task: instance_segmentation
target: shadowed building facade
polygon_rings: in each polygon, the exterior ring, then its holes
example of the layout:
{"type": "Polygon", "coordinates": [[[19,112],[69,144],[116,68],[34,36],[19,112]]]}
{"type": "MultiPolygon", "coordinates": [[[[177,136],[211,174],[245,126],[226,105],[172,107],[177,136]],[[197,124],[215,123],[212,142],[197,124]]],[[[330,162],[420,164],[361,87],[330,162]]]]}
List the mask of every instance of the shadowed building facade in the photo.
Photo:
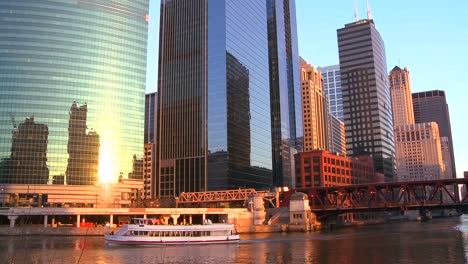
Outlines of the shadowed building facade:
{"type": "Polygon", "coordinates": [[[333,66],[318,67],[318,69],[321,73],[323,78],[323,89],[326,95],[329,99],[329,103],[330,113],[339,119],[339,120],[344,121],[343,108],[342,90],[341,85],[341,76],[340,69],[339,65],[331,65],[333,66]]]}
{"type": "Polygon", "coordinates": [[[156,152],[157,118],[157,92],[154,93],[146,94],[145,99],[145,110],[144,133],[144,145],[143,168],[144,192],[144,197],[148,199],[151,197],[152,179],[154,179],[156,175],[156,152]]]}
{"type": "Polygon", "coordinates": [[[152,183],[152,197],[173,197],[183,192],[203,191],[249,187],[260,189],[270,188],[273,184],[272,173],[272,138],[269,94],[270,94],[266,0],[254,1],[243,1],[223,0],[218,1],[196,0],[163,0],[161,4],[158,97],[157,166],[156,178],[152,183]]]}
{"type": "Polygon", "coordinates": [[[340,63],[344,118],[346,134],[347,156],[371,155],[374,159],[376,172],[385,174],[385,181],[392,181],[395,171],[395,152],[390,91],[388,83],[384,43],[372,19],[363,19],[346,25],[337,31],[340,63]]]}
{"type": "MultiPolygon", "coordinates": [[[[30,138],[41,139],[41,147],[30,148],[26,144],[19,149],[29,148],[29,155],[36,157],[41,166],[36,165],[28,169],[28,184],[93,184],[99,179],[116,181],[120,173],[127,175],[132,169],[134,155],[141,159],[143,148],[143,125],[146,66],[148,0],[116,1],[58,1],[36,0],[8,1],[0,0],[0,118],[0,164],[4,164],[14,152],[12,146],[17,145],[13,129],[16,125],[15,120],[34,120],[35,132],[30,130],[30,138]],[[43,175],[35,179],[36,174],[43,175]]],[[[13,182],[23,178],[21,170],[9,171],[0,168],[0,181],[13,182]]]]}
{"type": "Polygon", "coordinates": [[[298,139],[303,137],[303,126],[301,98],[300,69],[298,51],[296,21],[295,0],[267,0],[269,65],[270,65],[270,87],[271,115],[273,170],[273,186],[279,187],[283,186],[294,187],[295,183],[294,154],[303,149],[303,145],[302,141],[298,139]]]}
{"type": "Polygon", "coordinates": [[[431,122],[436,122],[438,125],[441,138],[442,137],[447,137],[450,151],[449,152],[450,157],[444,157],[444,159],[450,168],[452,173],[451,178],[456,178],[456,170],[454,154],[452,137],[448,104],[447,104],[445,92],[440,90],[434,90],[430,91],[426,91],[412,94],[414,113],[416,123],[431,122]],[[449,160],[451,164],[448,164],[449,160]]]}

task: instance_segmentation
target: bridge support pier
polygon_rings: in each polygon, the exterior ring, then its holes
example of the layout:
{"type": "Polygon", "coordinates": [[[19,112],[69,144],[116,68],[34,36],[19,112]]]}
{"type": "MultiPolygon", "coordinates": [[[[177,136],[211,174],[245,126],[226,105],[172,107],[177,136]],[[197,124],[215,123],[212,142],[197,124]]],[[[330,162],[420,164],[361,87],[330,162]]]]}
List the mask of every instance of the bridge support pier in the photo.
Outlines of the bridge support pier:
{"type": "Polygon", "coordinates": [[[192,225],[192,215],[189,215],[189,224],[192,225]]]}
{"type": "Polygon", "coordinates": [[[77,215],[77,219],[76,223],[77,223],[76,227],[79,228],[80,226],[80,214],[77,215]]]}
{"type": "Polygon", "coordinates": [[[15,215],[16,216],[8,216],[8,218],[10,221],[10,228],[14,228],[16,219],[19,217],[15,215]]]}
{"type": "Polygon", "coordinates": [[[113,214],[111,214],[110,217],[110,222],[109,222],[111,229],[113,226],[113,214]]]}
{"type": "Polygon", "coordinates": [[[47,227],[48,225],[48,215],[44,215],[44,227],[47,227]]]}

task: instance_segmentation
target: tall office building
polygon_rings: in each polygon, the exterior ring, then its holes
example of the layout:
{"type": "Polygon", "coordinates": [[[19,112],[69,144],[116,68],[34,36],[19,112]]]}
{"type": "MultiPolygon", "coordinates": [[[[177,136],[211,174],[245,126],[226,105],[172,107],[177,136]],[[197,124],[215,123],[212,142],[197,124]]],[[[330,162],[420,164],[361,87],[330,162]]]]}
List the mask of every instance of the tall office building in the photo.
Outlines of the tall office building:
{"type": "Polygon", "coordinates": [[[397,181],[408,181],[423,180],[444,179],[445,167],[443,161],[438,126],[435,122],[411,124],[397,126],[395,130],[397,157],[397,181]]]}
{"type": "Polygon", "coordinates": [[[145,99],[144,133],[144,142],[147,143],[151,142],[155,142],[157,131],[156,133],[157,127],[157,102],[158,104],[157,97],[158,96],[157,92],[152,93],[146,94],[145,99]]]}
{"type": "Polygon", "coordinates": [[[329,124],[328,118],[329,112],[327,106],[326,98],[323,92],[322,85],[322,75],[316,68],[309,64],[301,58],[301,70],[302,92],[302,106],[304,130],[304,151],[321,150],[329,150],[329,139],[328,132],[329,124]]]}
{"type": "Polygon", "coordinates": [[[389,75],[389,81],[392,101],[393,119],[394,128],[400,125],[413,124],[415,123],[413,105],[411,91],[409,70],[406,68],[402,69],[396,65],[392,70],[389,75]]]}
{"type": "Polygon", "coordinates": [[[445,92],[440,90],[432,90],[423,92],[413,93],[412,96],[414,110],[414,114],[416,123],[431,122],[435,122],[438,124],[441,137],[447,137],[449,141],[450,147],[450,151],[451,169],[453,174],[451,178],[456,178],[456,170],[454,154],[452,137],[450,121],[449,109],[446,100],[445,92]]]}
{"type": "Polygon", "coordinates": [[[388,77],[390,85],[394,123],[394,131],[396,151],[396,163],[397,167],[395,180],[400,181],[408,181],[421,180],[440,179],[445,178],[446,168],[443,158],[442,143],[439,133],[439,129],[437,124],[433,122],[419,123],[415,124],[412,96],[411,91],[409,70],[406,68],[402,69],[396,65],[390,73],[388,77]]]}
{"type": "Polygon", "coordinates": [[[341,76],[340,69],[339,65],[331,65],[333,66],[318,67],[317,69],[321,72],[323,79],[323,89],[326,95],[329,99],[329,103],[330,113],[339,119],[339,120],[344,121],[343,108],[342,90],[341,83],[341,76]]]}
{"type": "Polygon", "coordinates": [[[386,181],[392,181],[395,168],[395,153],[390,92],[388,84],[385,52],[384,43],[372,19],[364,19],[346,25],[337,31],[339,51],[340,67],[342,85],[343,107],[346,136],[347,152],[348,156],[356,156],[370,154],[374,159],[376,171],[384,174],[386,181]]]}
{"type": "Polygon", "coordinates": [[[302,141],[296,139],[303,136],[302,124],[301,93],[300,84],[297,35],[295,11],[295,0],[267,0],[268,43],[269,53],[270,77],[271,123],[272,134],[273,158],[273,185],[294,187],[295,172],[293,155],[298,151],[302,151],[302,141]]]}
{"type": "MultiPolygon", "coordinates": [[[[117,181],[119,174],[128,175],[132,170],[134,154],[141,159],[143,148],[143,131],[146,66],[148,0],[116,1],[64,1],[30,0],[12,1],[0,0],[0,92],[0,168],[0,181],[15,182],[23,177],[23,172],[15,169],[5,173],[4,166],[14,153],[11,148],[28,142],[16,141],[13,131],[15,120],[34,119],[34,123],[43,125],[42,129],[28,130],[31,138],[41,138],[43,145],[28,149],[30,157],[41,157],[41,165],[31,167],[29,184],[55,183],[60,184],[94,184],[96,179],[117,181]],[[43,161],[48,166],[48,175],[44,181],[45,171],[43,161]],[[43,176],[35,179],[34,172],[43,176]],[[49,134],[45,138],[45,126],[49,134]]],[[[24,145],[19,149],[27,149],[29,145],[24,145]]]]}
{"type": "Polygon", "coordinates": [[[144,197],[149,199],[151,196],[152,191],[151,191],[154,187],[152,183],[152,179],[156,178],[156,149],[157,121],[157,92],[154,93],[146,94],[145,101],[144,141],[143,169],[144,191],[144,197]]]}
{"type": "Polygon", "coordinates": [[[331,140],[330,145],[330,152],[334,154],[337,154],[342,156],[346,156],[346,144],[345,131],[345,127],[343,122],[333,115],[331,113],[330,118],[330,136],[331,140]]]}
{"type": "Polygon", "coordinates": [[[270,81],[266,0],[253,1],[241,0],[208,1],[204,0],[175,0],[162,2],[161,7],[158,104],[159,125],[157,139],[158,144],[157,175],[154,184],[153,197],[173,197],[182,192],[200,191],[251,187],[259,189],[271,188],[273,184],[272,173],[272,128],[270,112],[270,81]]]}

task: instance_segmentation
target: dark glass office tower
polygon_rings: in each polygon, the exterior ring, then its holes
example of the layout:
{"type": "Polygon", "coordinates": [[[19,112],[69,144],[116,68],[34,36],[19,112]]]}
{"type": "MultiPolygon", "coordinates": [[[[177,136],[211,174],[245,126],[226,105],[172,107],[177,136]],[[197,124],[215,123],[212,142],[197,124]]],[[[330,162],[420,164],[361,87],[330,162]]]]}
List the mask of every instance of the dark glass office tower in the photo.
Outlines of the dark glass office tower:
{"type": "Polygon", "coordinates": [[[272,153],[273,157],[273,186],[286,186],[293,187],[295,178],[294,159],[294,154],[303,147],[295,139],[302,137],[303,132],[302,127],[302,119],[301,94],[299,60],[297,42],[297,35],[295,11],[295,0],[267,0],[268,28],[269,61],[270,65],[270,85],[272,144],[273,149],[272,153]]]}
{"type": "Polygon", "coordinates": [[[152,184],[153,180],[156,176],[156,150],[157,120],[157,93],[146,94],[145,105],[145,111],[144,134],[144,141],[145,147],[143,161],[143,169],[144,191],[144,198],[151,198],[152,189],[156,188],[152,184]]]}
{"type": "Polygon", "coordinates": [[[184,192],[214,190],[250,187],[263,189],[272,187],[272,152],[270,105],[270,92],[266,0],[253,1],[247,0],[162,0],[161,7],[158,103],[158,113],[159,123],[157,140],[158,144],[157,174],[153,196],[160,197],[172,197],[184,192]]]}
{"type": "Polygon", "coordinates": [[[23,0],[19,1],[0,0],[0,182],[22,182],[32,184],[54,183],[59,184],[93,184],[99,179],[116,181],[120,174],[127,176],[133,169],[133,156],[141,160],[143,148],[143,133],[146,66],[148,0],[116,1],[100,0],[76,1],[23,0]],[[34,166],[6,170],[10,161],[19,155],[23,161],[28,157],[38,157],[34,166]],[[24,131],[16,130],[25,119],[29,141],[22,140],[24,131]]]}
{"type": "Polygon", "coordinates": [[[144,143],[147,144],[145,143],[155,142],[156,137],[157,121],[157,94],[156,92],[154,93],[146,94],[145,99],[145,109],[144,132],[144,143]]]}
{"type": "Polygon", "coordinates": [[[416,123],[432,122],[436,122],[438,124],[439,128],[440,137],[447,137],[449,145],[450,157],[451,165],[450,163],[453,178],[456,178],[456,170],[454,154],[449,112],[448,105],[446,99],[445,92],[440,90],[433,90],[431,91],[426,91],[422,92],[414,93],[412,95],[414,114],[415,119],[416,123]]]}
{"type": "Polygon", "coordinates": [[[393,127],[390,91],[388,83],[384,43],[372,19],[364,19],[346,25],[337,31],[342,87],[343,106],[346,137],[347,156],[371,155],[374,159],[376,171],[384,174],[386,181],[392,181],[395,169],[395,148],[393,136],[393,127]]]}

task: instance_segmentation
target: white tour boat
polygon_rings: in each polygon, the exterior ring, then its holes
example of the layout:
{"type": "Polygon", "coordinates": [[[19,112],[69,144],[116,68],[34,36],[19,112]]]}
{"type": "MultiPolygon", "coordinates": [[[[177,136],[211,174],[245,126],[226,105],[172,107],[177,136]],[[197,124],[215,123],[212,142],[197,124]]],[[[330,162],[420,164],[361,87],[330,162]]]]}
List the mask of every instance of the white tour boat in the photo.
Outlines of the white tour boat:
{"type": "Polygon", "coordinates": [[[197,244],[220,243],[227,243],[238,242],[240,238],[238,234],[234,234],[234,225],[222,223],[216,224],[212,224],[211,221],[207,221],[205,225],[155,225],[155,220],[144,218],[134,218],[133,224],[126,224],[116,232],[104,236],[107,243],[120,244],[152,245],[173,244],[197,244]]]}

